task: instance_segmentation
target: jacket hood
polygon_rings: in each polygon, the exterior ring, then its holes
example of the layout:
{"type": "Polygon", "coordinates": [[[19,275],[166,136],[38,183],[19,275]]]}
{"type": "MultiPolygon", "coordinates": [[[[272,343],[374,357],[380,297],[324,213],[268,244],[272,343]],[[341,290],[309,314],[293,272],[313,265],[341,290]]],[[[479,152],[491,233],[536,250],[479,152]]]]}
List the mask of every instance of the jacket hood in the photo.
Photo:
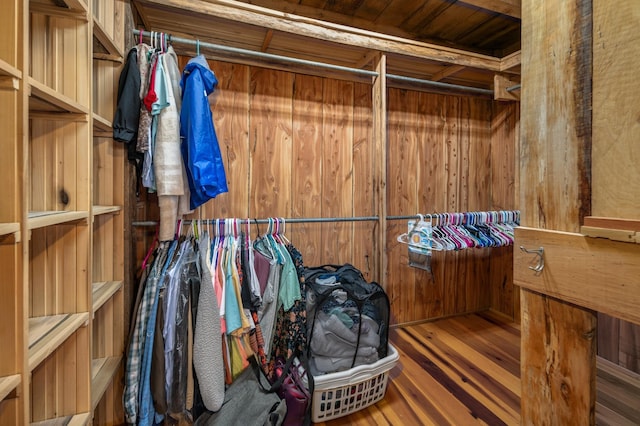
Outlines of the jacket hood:
{"type": "Polygon", "coordinates": [[[204,55],[198,55],[190,60],[185,67],[180,84],[183,90],[188,76],[196,72],[200,73],[205,90],[208,95],[213,92],[218,83],[218,81],[213,72],[210,68],[204,55]]]}

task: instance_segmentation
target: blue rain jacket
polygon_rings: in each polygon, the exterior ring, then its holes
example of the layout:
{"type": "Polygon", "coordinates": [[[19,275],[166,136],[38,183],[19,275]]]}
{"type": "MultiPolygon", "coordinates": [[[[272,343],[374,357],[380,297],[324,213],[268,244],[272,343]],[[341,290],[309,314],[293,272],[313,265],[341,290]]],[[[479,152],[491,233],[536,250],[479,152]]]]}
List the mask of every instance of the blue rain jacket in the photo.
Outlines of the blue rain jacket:
{"type": "Polygon", "coordinates": [[[181,149],[190,188],[191,192],[190,207],[194,209],[220,194],[228,191],[225,171],[209,105],[208,97],[214,90],[218,82],[214,74],[210,69],[204,56],[200,55],[189,61],[183,72],[180,84],[182,89],[182,108],[180,114],[181,149]]]}

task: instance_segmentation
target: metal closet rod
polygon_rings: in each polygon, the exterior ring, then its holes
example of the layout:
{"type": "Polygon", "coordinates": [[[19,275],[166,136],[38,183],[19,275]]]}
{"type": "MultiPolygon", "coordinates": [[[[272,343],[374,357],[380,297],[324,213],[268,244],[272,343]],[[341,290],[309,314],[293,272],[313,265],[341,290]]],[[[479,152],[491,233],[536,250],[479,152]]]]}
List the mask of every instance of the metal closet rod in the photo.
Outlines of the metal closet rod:
{"type": "MultiPolygon", "coordinates": [[[[301,59],[251,50],[227,46],[178,37],[168,34],[169,38],[169,43],[177,43],[200,47],[225,53],[246,55],[255,57],[261,59],[281,61],[299,65],[310,66],[351,73],[368,77],[376,77],[380,74],[374,71],[364,70],[357,68],[343,66],[301,59]]],[[[494,95],[493,90],[447,83],[421,79],[392,74],[386,74],[387,79],[420,84],[435,87],[435,88],[462,91],[486,95],[494,95]]],[[[151,37],[151,32],[137,29],[133,29],[134,36],[151,37]]]]}
{"type": "MultiPolygon", "coordinates": [[[[314,223],[337,222],[351,222],[376,221],[380,218],[377,216],[363,216],[361,217],[347,217],[307,218],[276,218],[279,219],[284,220],[285,224],[296,223],[314,223]]],[[[218,218],[221,220],[227,219],[232,220],[237,219],[240,224],[245,224],[248,222],[251,224],[268,224],[270,219],[232,218],[218,218]]],[[[155,226],[159,223],[156,221],[134,221],[131,226],[138,227],[144,227],[155,226]]],[[[201,222],[207,224],[215,224],[216,219],[202,219],[201,222]]],[[[183,220],[183,224],[187,224],[193,221],[189,219],[183,220]]]]}
{"type": "MultiPolygon", "coordinates": [[[[277,218],[282,220],[286,223],[324,223],[347,222],[378,221],[381,217],[377,216],[359,216],[357,217],[326,217],[304,218],[277,218]]],[[[220,220],[230,219],[231,220],[237,219],[240,224],[245,224],[248,222],[252,224],[268,224],[270,219],[268,218],[261,219],[241,218],[217,218],[220,220]]],[[[138,227],[150,227],[158,225],[159,221],[133,221],[131,226],[138,227]]],[[[387,216],[385,220],[400,220],[419,219],[421,215],[407,215],[403,216],[387,216]]],[[[207,224],[215,224],[216,219],[201,219],[201,222],[207,224]]],[[[186,224],[192,223],[192,219],[186,219],[181,223],[186,224]]],[[[434,213],[421,216],[425,217],[431,215],[436,216],[440,213],[434,213]]],[[[520,212],[517,210],[507,210],[509,211],[520,212]]]]}
{"type": "MultiPolygon", "coordinates": [[[[400,216],[387,216],[386,220],[403,220],[420,219],[421,217],[420,215],[402,215],[400,216]]],[[[451,213],[449,212],[442,212],[438,213],[431,213],[423,214],[422,213],[422,218],[437,217],[441,215],[446,215],[451,213]]],[[[521,212],[518,210],[495,210],[493,211],[482,211],[485,212],[512,212],[518,214],[521,212]]],[[[470,211],[468,212],[455,212],[452,214],[479,213],[479,211],[470,211]]]]}

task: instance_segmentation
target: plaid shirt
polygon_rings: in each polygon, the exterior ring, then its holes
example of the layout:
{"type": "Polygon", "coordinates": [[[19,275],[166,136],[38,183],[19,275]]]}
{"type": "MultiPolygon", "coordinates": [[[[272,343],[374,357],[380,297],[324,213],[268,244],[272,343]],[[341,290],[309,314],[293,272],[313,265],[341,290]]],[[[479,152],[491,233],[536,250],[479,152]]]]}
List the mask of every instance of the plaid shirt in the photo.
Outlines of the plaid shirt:
{"type": "Polygon", "coordinates": [[[127,423],[132,424],[137,424],[140,381],[142,362],[142,355],[144,352],[146,340],[146,332],[152,306],[153,306],[157,292],[161,269],[163,263],[166,258],[167,251],[166,249],[157,256],[145,283],[139,284],[145,286],[131,340],[127,357],[125,376],[125,387],[123,395],[123,404],[127,423]]]}

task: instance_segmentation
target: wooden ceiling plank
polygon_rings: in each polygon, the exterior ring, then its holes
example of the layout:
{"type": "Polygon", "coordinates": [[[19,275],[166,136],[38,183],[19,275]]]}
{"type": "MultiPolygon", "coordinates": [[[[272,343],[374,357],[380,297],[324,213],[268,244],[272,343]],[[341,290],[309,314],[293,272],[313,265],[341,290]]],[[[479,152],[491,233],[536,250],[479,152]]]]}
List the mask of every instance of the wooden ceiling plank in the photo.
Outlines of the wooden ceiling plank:
{"type": "Polygon", "coordinates": [[[430,79],[430,80],[435,81],[440,81],[462,70],[467,67],[465,67],[460,65],[454,65],[446,67],[445,68],[433,75],[430,79]]]}
{"type": "Polygon", "coordinates": [[[337,24],[358,28],[366,28],[371,31],[388,34],[409,39],[414,38],[413,35],[403,30],[396,25],[389,26],[377,25],[375,20],[379,14],[377,14],[372,18],[368,18],[360,16],[340,13],[333,10],[323,9],[323,7],[311,7],[306,3],[297,4],[279,0],[260,0],[257,4],[261,7],[279,11],[285,14],[291,14],[316,19],[322,21],[333,22],[337,24]]]}
{"type": "Polygon", "coordinates": [[[459,3],[464,3],[484,9],[506,15],[519,19],[521,19],[521,0],[460,0],[459,3]]]}
{"type": "MultiPolygon", "coordinates": [[[[289,14],[232,0],[141,0],[137,2],[150,6],[169,7],[179,9],[190,15],[197,14],[222,18],[232,21],[245,23],[288,33],[293,33],[322,40],[364,48],[437,61],[447,63],[472,67],[494,71],[499,71],[500,60],[494,57],[436,45],[373,32],[289,14]]],[[[144,11],[148,14],[152,12],[145,6],[144,11]]],[[[171,31],[168,27],[164,31],[171,31]]]]}

